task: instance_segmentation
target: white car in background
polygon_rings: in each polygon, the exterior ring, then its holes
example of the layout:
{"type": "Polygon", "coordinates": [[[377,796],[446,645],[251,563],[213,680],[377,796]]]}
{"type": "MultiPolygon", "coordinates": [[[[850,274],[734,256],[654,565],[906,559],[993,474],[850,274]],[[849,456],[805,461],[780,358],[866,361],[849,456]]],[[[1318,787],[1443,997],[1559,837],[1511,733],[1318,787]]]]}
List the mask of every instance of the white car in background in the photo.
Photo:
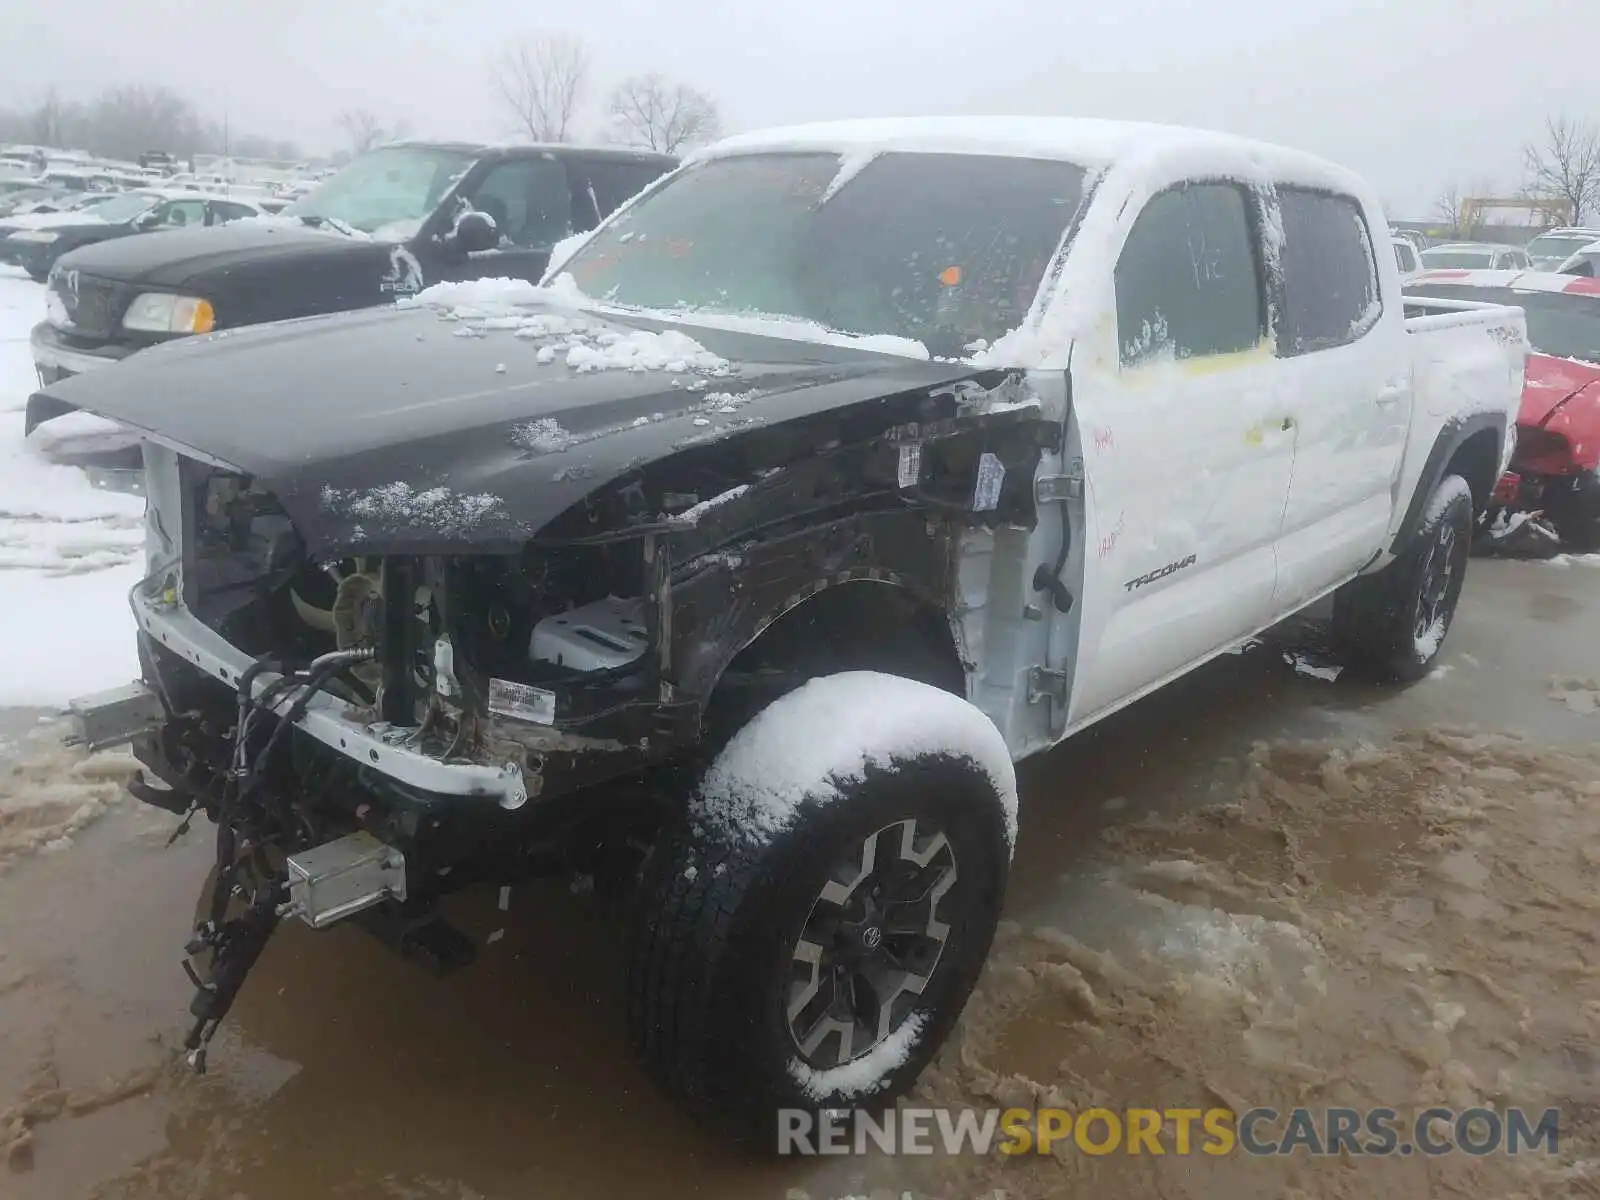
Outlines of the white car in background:
{"type": "Polygon", "coordinates": [[[1437,245],[1422,251],[1420,256],[1424,269],[1520,270],[1529,269],[1529,255],[1523,248],[1505,244],[1470,242],[1456,242],[1437,245]]]}

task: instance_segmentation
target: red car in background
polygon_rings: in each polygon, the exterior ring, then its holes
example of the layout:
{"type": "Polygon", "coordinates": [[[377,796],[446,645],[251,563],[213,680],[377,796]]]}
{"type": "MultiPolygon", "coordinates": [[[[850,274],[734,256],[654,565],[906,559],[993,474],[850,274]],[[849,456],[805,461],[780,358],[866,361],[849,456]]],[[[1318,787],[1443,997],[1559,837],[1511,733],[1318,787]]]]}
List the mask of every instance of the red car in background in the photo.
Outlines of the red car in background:
{"type": "Polygon", "coordinates": [[[1535,352],[1529,355],[1512,465],[1494,494],[1497,505],[1516,511],[1541,510],[1567,546],[1586,552],[1600,550],[1600,279],[1531,271],[1439,270],[1422,273],[1405,286],[1406,295],[1520,306],[1526,311],[1528,339],[1535,352]]]}

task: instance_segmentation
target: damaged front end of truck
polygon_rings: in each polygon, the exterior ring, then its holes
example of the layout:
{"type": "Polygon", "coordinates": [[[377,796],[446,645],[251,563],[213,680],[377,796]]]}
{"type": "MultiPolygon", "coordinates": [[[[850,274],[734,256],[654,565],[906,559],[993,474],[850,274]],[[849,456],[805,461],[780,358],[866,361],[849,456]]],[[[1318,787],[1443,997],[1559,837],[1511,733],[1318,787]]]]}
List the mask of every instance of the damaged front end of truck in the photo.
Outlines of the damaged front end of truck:
{"type": "MultiPolygon", "coordinates": [[[[960,691],[963,671],[957,576],[964,537],[976,527],[1032,525],[1034,470],[1057,436],[1022,375],[823,348],[734,335],[704,335],[715,368],[577,373],[543,355],[523,378],[484,364],[483,338],[436,337],[425,316],[338,317],[340,354],[363,356],[359,341],[383,338],[389,361],[359,389],[385,399],[338,398],[290,377],[267,329],[207,355],[183,348],[122,378],[58,384],[65,399],[143,430],[149,572],[129,596],[139,631],[141,681],[74,706],[90,747],[130,740],[146,772],[132,787],[141,800],[218,826],[217,876],[188,950],[196,991],[188,1050],[200,1070],[211,1037],[278,922],[291,916],[318,928],[349,917],[441,971],[471,959],[472,944],[437,915],[438,898],[474,882],[508,883],[585,866],[589,849],[667,819],[723,721],[731,726],[802,681],[794,656],[808,635],[784,618],[839,583],[877,582],[892,600],[860,615],[886,656],[923,644],[929,671],[960,691]],[[238,390],[254,377],[277,411],[247,419],[248,396],[208,410],[203,392],[238,390]],[[418,395],[428,371],[450,386],[418,395]]],[[[827,629],[800,652],[826,653],[827,629]]]]}

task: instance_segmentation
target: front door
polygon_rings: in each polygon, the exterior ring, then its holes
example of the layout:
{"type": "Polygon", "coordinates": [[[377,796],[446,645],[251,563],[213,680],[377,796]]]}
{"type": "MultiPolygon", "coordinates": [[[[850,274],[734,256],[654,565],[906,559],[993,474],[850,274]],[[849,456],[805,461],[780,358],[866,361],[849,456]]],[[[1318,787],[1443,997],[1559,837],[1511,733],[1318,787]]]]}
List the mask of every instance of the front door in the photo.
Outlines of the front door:
{"type": "Polygon", "coordinates": [[[1233,182],[1197,181],[1173,185],[1149,201],[1127,229],[1114,274],[1115,334],[1073,349],[1072,402],[1087,475],[1085,567],[1077,661],[1067,724],[1078,724],[1149,689],[1208,653],[1259,628],[1268,618],[1275,584],[1275,545],[1289,488],[1294,437],[1284,418],[1268,330],[1260,193],[1233,182]]]}
{"type": "Polygon", "coordinates": [[[498,247],[469,254],[452,251],[447,242],[431,249],[423,269],[428,282],[504,277],[526,279],[536,284],[542,277],[554,245],[571,233],[573,226],[573,200],[565,163],[554,156],[533,155],[500,161],[460,193],[473,208],[492,217],[501,237],[498,247]]]}

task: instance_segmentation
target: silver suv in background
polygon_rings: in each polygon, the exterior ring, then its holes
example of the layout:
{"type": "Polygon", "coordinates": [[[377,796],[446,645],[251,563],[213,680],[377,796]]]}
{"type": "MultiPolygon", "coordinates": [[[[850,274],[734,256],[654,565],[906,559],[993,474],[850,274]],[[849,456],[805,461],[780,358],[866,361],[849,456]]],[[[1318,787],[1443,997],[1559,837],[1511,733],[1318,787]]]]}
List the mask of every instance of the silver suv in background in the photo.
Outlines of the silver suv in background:
{"type": "Polygon", "coordinates": [[[1550,230],[1531,240],[1525,248],[1532,268],[1536,270],[1552,271],[1561,268],[1567,260],[1592,243],[1600,241],[1600,229],[1577,227],[1563,227],[1550,230]]]}

